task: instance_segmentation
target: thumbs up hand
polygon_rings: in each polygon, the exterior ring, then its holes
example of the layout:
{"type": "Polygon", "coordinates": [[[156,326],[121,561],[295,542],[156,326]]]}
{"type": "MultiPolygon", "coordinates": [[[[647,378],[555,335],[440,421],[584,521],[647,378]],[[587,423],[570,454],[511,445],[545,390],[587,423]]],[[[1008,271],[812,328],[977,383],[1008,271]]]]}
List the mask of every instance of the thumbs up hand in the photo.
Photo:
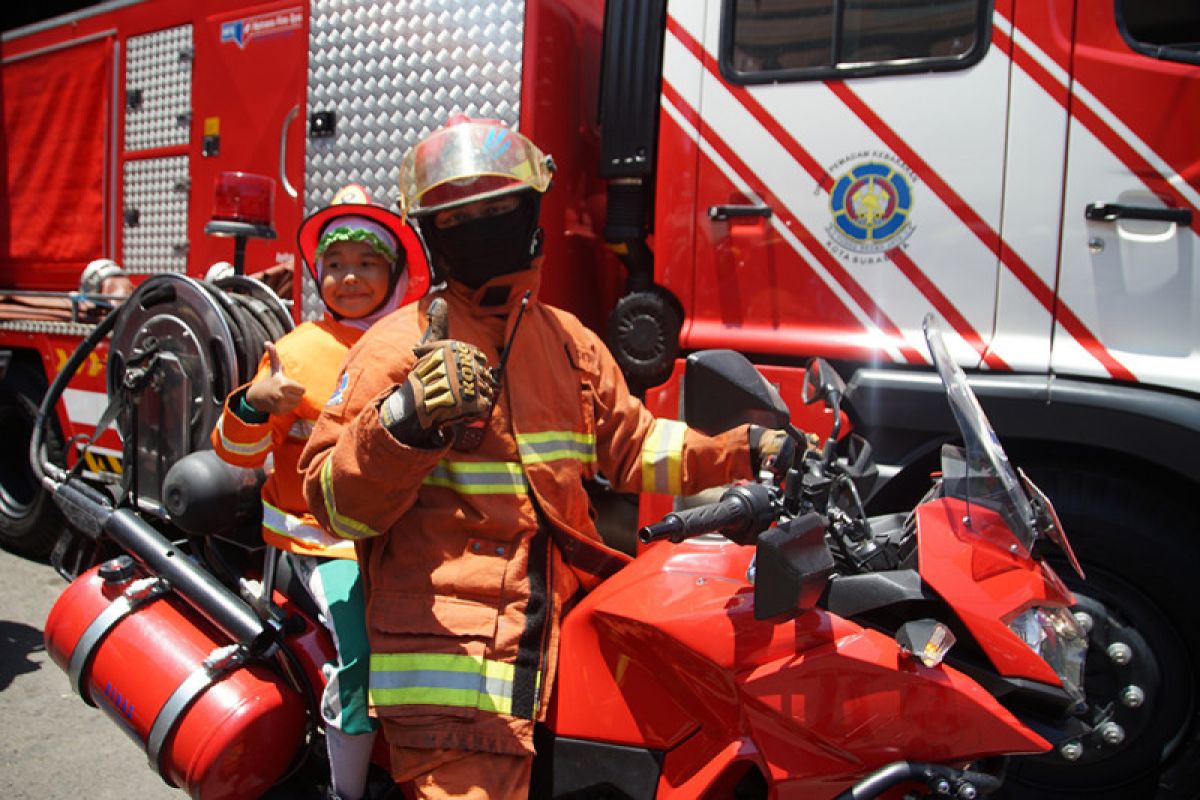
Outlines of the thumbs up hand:
{"type": "Polygon", "coordinates": [[[270,371],[268,375],[254,382],[246,392],[246,401],[257,410],[272,415],[281,415],[293,411],[299,404],[305,394],[305,387],[285,374],[274,343],[268,342],[265,346],[270,365],[270,371]]]}
{"type": "Polygon", "coordinates": [[[423,337],[413,349],[418,358],[408,378],[408,384],[412,392],[418,424],[424,431],[437,430],[452,423],[486,416],[493,401],[496,388],[486,355],[477,347],[449,337],[448,311],[444,300],[435,297],[427,312],[428,325],[423,337]]]}
{"type": "Polygon", "coordinates": [[[428,328],[414,349],[417,359],[406,381],[384,400],[380,408],[380,422],[402,443],[419,446],[438,446],[446,441],[442,430],[457,423],[486,417],[493,402],[496,388],[486,355],[474,345],[450,338],[445,302],[437,297],[428,308],[428,328]]]}

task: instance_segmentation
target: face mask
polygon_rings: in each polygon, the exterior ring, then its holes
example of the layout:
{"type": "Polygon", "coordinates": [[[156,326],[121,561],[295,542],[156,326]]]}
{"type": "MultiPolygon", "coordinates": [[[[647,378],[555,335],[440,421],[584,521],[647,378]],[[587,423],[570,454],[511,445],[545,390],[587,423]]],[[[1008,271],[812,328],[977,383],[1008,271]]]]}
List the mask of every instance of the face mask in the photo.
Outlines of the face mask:
{"type": "Polygon", "coordinates": [[[534,198],[523,197],[518,207],[504,214],[473,219],[450,228],[438,229],[430,221],[422,225],[422,232],[435,258],[448,272],[451,278],[473,289],[477,289],[492,278],[527,269],[538,252],[541,238],[537,225],[537,204],[534,198]]]}

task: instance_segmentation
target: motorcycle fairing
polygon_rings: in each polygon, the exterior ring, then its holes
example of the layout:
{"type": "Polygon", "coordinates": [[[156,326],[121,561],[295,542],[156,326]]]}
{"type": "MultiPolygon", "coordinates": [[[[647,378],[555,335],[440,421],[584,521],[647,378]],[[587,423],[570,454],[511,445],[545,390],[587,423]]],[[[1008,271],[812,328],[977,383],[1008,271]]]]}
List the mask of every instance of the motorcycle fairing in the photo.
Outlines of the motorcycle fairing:
{"type": "Polygon", "coordinates": [[[666,751],[659,797],[674,797],[684,783],[700,797],[698,780],[679,765],[685,751],[692,765],[726,757],[728,770],[711,772],[711,781],[725,780],[741,761],[751,761],[794,796],[832,795],[854,782],[865,771],[902,758],[955,763],[998,753],[1043,752],[1050,744],[1019,721],[978,683],[947,664],[927,669],[901,654],[894,639],[817,608],[781,624],[754,619],[753,588],[744,576],[753,551],[727,542],[690,541],[680,545],[657,544],[588,596],[563,621],[561,652],[570,654],[570,668],[562,667],[547,727],[559,735],[666,751]]]}
{"type": "Polygon", "coordinates": [[[995,511],[975,505],[971,510],[968,525],[968,503],[958,498],[942,497],[917,507],[919,569],[923,580],[951,606],[1001,675],[1028,679],[1061,687],[1061,681],[1051,666],[1034,652],[1008,628],[1008,622],[1033,606],[1068,607],[1075,603],[1071,593],[1053,571],[1021,550],[1014,552],[1004,544],[1010,539],[1006,521],[995,511]]]}

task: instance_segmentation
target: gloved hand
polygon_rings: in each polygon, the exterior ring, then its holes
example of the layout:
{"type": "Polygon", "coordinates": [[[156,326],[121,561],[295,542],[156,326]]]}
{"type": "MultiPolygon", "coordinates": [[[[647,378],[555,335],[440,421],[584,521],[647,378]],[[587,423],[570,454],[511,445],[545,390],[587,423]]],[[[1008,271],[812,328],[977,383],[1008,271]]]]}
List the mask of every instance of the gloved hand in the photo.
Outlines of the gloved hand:
{"type": "Polygon", "coordinates": [[[438,429],[456,422],[484,417],[492,405],[495,389],[487,358],[479,348],[458,340],[441,339],[417,347],[414,351],[419,358],[409,375],[407,385],[412,389],[416,415],[420,426],[424,430],[438,429]]]}
{"type": "Polygon", "coordinates": [[[435,298],[429,309],[429,325],[422,341],[413,349],[418,358],[405,382],[386,398],[380,408],[380,421],[399,441],[416,446],[439,446],[445,443],[444,429],[456,423],[486,417],[493,403],[496,389],[486,355],[474,345],[448,338],[448,326],[444,301],[435,298]]]}
{"type": "Polygon", "coordinates": [[[793,465],[796,449],[794,440],[784,430],[774,430],[751,425],[749,433],[751,468],[755,475],[764,470],[769,470],[777,476],[781,476],[793,465]]]}

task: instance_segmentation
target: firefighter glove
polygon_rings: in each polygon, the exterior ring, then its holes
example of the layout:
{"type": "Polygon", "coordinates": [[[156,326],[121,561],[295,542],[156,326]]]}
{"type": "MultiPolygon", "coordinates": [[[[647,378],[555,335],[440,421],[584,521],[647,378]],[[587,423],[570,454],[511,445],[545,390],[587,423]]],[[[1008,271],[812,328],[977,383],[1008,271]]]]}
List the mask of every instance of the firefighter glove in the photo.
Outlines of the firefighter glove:
{"type": "Polygon", "coordinates": [[[493,401],[495,387],[487,358],[479,348],[458,340],[440,340],[415,348],[418,359],[407,381],[413,389],[416,414],[423,429],[439,428],[453,423],[484,417],[488,412],[493,401]]]}
{"type": "Polygon", "coordinates": [[[781,477],[792,464],[795,452],[795,443],[786,431],[768,429],[757,426],[751,426],[749,433],[751,468],[756,475],[764,470],[768,470],[781,477]]]}
{"type": "Polygon", "coordinates": [[[458,340],[439,340],[417,346],[414,351],[418,358],[404,384],[396,388],[380,407],[380,421],[399,441],[416,446],[439,446],[445,442],[442,430],[456,423],[487,417],[494,399],[495,387],[486,356],[477,347],[458,340]]]}

